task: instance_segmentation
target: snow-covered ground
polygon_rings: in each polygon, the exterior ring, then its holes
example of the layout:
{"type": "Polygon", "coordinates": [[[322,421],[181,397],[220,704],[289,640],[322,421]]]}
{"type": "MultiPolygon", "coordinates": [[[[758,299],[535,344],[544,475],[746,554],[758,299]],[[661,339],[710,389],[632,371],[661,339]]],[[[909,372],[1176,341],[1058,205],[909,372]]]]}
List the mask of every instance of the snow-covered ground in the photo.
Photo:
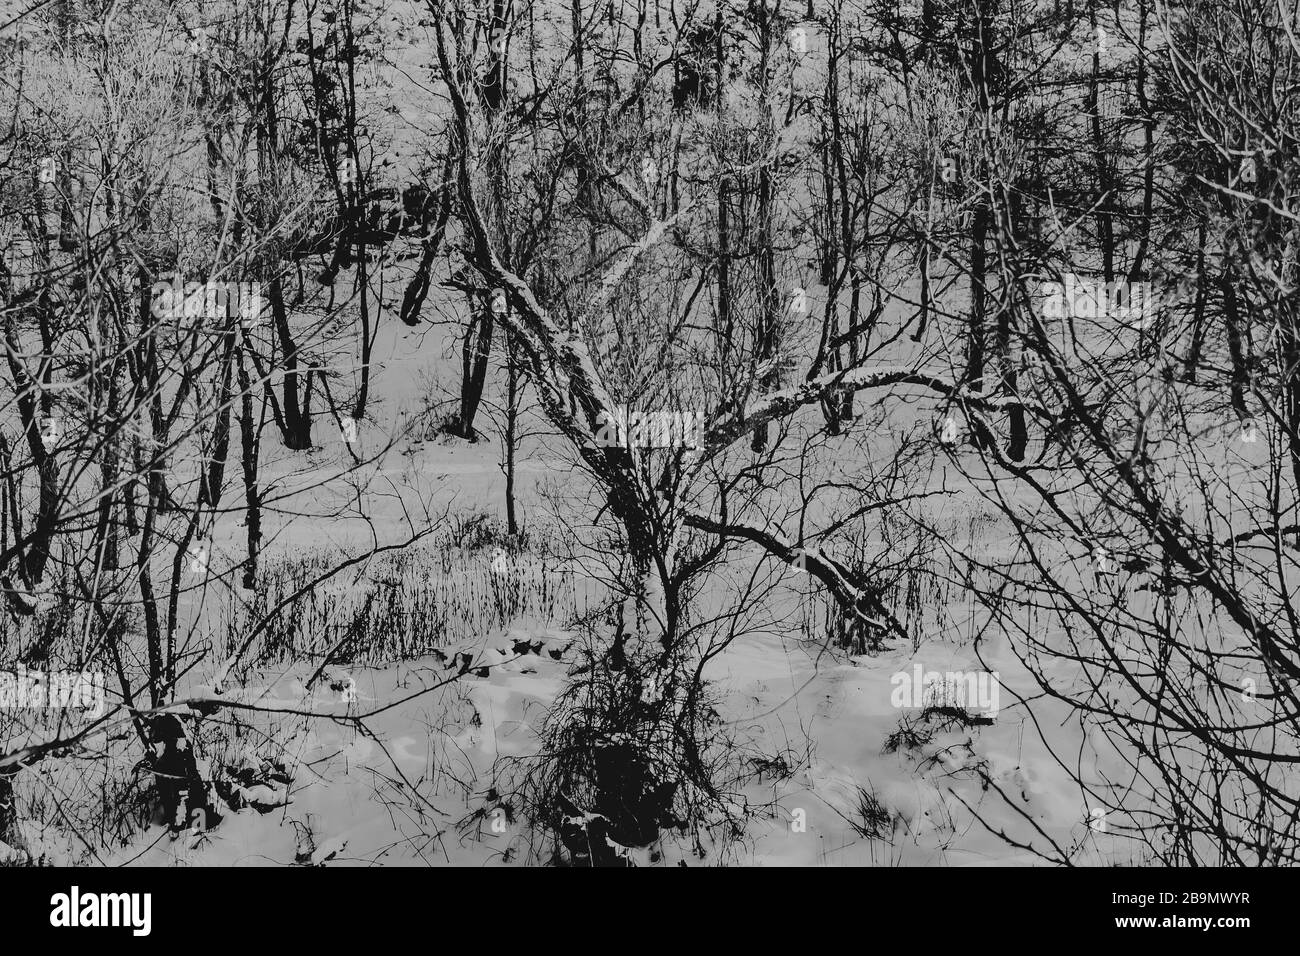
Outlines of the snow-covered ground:
{"type": "MultiPolygon", "coordinates": [[[[265,715],[248,722],[266,732],[222,741],[225,764],[263,770],[274,756],[292,782],[250,785],[245,809],[229,814],[214,828],[172,839],[161,826],[152,828],[102,862],[166,865],[251,865],[496,864],[536,862],[529,850],[542,851],[508,792],[536,750],[538,727],[568,671],[566,633],[533,628],[498,633],[478,646],[461,648],[489,671],[431,691],[448,673],[448,664],[433,657],[382,667],[336,668],[309,694],[303,687],[312,669],[303,663],[266,671],[242,696],[266,709],[313,712],[319,716],[265,715]],[[366,734],[339,718],[382,710],[365,719],[366,734]],[[525,639],[533,646],[521,655],[513,651],[525,639]]],[[[996,833],[1022,835],[1029,818],[1064,845],[1083,844],[1080,862],[1099,862],[1115,851],[1111,838],[1089,825],[1089,809],[1046,753],[1016,693],[1029,690],[1010,656],[984,648],[1002,683],[1000,706],[990,726],[945,726],[942,717],[913,724],[920,710],[894,706],[897,674],[980,669],[972,653],[941,643],[845,660],[821,659],[808,643],[772,635],[747,640],[727,652],[710,674],[722,691],[724,714],[740,740],[782,760],[735,797],[747,823],[743,837],[701,860],[669,834],[656,849],[659,861],[759,865],[1009,865],[1042,862],[1013,850],[996,833]],[[887,746],[904,721],[922,731],[918,740],[887,746]],[[864,793],[874,797],[873,816],[864,816],[864,793]]],[[[1039,706],[1038,725],[1053,728],[1066,714],[1039,706]]]]}

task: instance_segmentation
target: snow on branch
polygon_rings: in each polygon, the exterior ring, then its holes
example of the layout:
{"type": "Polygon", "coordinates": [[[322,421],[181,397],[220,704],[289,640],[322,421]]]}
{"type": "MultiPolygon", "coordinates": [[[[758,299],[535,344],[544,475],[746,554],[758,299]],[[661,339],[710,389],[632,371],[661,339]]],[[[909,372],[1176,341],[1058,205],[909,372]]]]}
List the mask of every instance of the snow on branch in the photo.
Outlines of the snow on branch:
{"type": "Polygon", "coordinates": [[[866,389],[897,385],[916,385],[949,397],[974,409],[990,411],[1004,411],[1019,408],[1039,412],[1050,417],[1053,413],[1046,406],[1014,395],[994,395],[971,389],[952,380],[911,368],[897,367],[857,368],[834,372],[761,397],[747,404],[742,411],[732,411],[706,429],[705,450],[711,454],[722,450],[759,425],[790,414],[802,407],[819,401],[834,389],[866,389]]]}
{"type": "Polygon", "coordinates": [[[896,618],[874,600],[862,579],[842,563],[824,554],[817,547],[807,548],[785,540],[765,530],[744,524],[719,521],[697,513],[687,513],[683,520],[687,526],[722,536],[743,539],[758,545],[774,557],[789,564],[797,564],[824,584],[840,606],[864,623],[883,630],[890,630],[906,638],[906,632],[896,618]],[[869,605],[871,610],[881,617],[868,613],[869,605]]]}

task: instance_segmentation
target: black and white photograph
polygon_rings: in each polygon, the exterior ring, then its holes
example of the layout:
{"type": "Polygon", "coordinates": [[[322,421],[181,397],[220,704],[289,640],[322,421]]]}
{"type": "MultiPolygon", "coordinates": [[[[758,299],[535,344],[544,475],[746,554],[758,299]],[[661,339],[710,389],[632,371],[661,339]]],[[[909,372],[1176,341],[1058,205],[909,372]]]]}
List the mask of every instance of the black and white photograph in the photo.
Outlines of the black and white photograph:
{"type": "Polygon", "coordinates": [[[92,874],[145,870],[453,868],[980,868],[1146,872],[1097,896],[1095,917],[1143,916],[1144,892],[1216,935],[1251,926],[1249,899],[1206,883],[1173,895],[1152,871],[1291,868],[1300,851],[1300,0],[3,0],[0,20],[0,874],[62,872],[42,925],[147,930],[141,907],[92,893],[92,874]]]}

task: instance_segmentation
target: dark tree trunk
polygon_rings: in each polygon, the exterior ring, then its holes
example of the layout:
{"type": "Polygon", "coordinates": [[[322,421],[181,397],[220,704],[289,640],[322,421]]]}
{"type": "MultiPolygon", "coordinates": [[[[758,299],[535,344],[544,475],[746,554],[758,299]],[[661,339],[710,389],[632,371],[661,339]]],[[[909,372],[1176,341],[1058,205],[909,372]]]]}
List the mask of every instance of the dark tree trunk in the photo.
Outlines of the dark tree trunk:
{"type": "Polygon", "coordinates": [[[985,332],[987,251],[986,245],[990,214],[987,202],[979,200],[973,212],[972,220],[970,263],[970,304],[965,378],[966,383],[979,387],[985,371],[985,332]]]}
{"type": "Polygon", "coordinates": [[[283,379],[281,408],[283,418],[279,421],[285,446],[292,450],[306,450],[312,447],[310,412],[310,396],[312,380],[311,370],[306,374],[304,386],[299,388],[298,347],[293,338],[288,322],[281,281],[278,276],[271,279],[268,286],[268,296],[275,328],[282,353],[283,379]]]}
{"type": "Polygon", "coordinates": [[[505,497],[507,524],[507,533],[513,538],[519,534],[515,492],[515,467],[517,434],[520,367],[515,355],[515,350],[512,344],[508,346],[507,377],[507,390],[505,414],[505,426],[503,438],[505,456],[505,497]]]}
{"type": "Polygon", "coordinates": [[[460,414],[454,425],[454,433],[469,441],[478,441],[478,436],[473,424],[483,395],[495,323],[490,305],[475,302],[471,299],[471,320],[465,332],[462,345],[462,380],[460,414]]]}
{"type": "Polygon", "coordinates": [[[1231,378],[1230,393],[1232,406],[1239,418],[1244,419],[1249,416],[1244,396],[1249,386],[1249,374],[1243,344],[1242,329],[1236,288],[1231,272],[1225,271],[1220,280],[1220,285],[1224,303],[1224,314],[1231,367],[1231,378]]]}
{"type": "Polygon", "coordinates": [[[241,459],[245,492],[247,558],[242,571],[242,587],[252,590],[256,585],[261,536],[260,494],[258,487],[258,424],[253,417],[253,404],[250,378],[245,365],[242,348],[236,356],[241,409],[239,419],[241,438],[241,459]]]}

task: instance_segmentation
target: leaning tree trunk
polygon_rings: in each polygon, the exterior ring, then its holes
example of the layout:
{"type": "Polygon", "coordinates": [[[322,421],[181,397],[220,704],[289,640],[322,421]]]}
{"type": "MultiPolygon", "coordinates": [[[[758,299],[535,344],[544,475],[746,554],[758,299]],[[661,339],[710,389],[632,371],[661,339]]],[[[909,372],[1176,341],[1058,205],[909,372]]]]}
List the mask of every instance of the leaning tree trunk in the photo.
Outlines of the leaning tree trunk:
{"type": "MultiPolygon", "coordinates": [[[[462,376],[461,409],[455,428],[459,436],[472,442],[478,439],[473,423],[482,398],[491,348],[496,300],[489,295],[489,305],[476,309],[471,301],[471,316],[462,345],[462,376]]],[[[507,10],[504,0],[493,0],[492,15],[489,26],[488,59],[485,75],[479,87],[481,101],[490,124],[502,111],[506,101],[508,60],[506,53],[507,35],[507,10]]],[[[504,200],[508,189],[505,144],[492,146],[488,159],[488,173],[491,186],[489,193],[495,230],[509,259],[509,228],[506,220],[508,205],[504,200]]]]}
{"type": "Polygon", "coordinates": [[[478,436],[473,424],[484,392],[495,322],[491,306],[474,302],[471,297],[471,320],[465,332],[462,344],[462,379],[460,413],[454,425],[455,434],[469,441],[477,441],[478,436]]]}

